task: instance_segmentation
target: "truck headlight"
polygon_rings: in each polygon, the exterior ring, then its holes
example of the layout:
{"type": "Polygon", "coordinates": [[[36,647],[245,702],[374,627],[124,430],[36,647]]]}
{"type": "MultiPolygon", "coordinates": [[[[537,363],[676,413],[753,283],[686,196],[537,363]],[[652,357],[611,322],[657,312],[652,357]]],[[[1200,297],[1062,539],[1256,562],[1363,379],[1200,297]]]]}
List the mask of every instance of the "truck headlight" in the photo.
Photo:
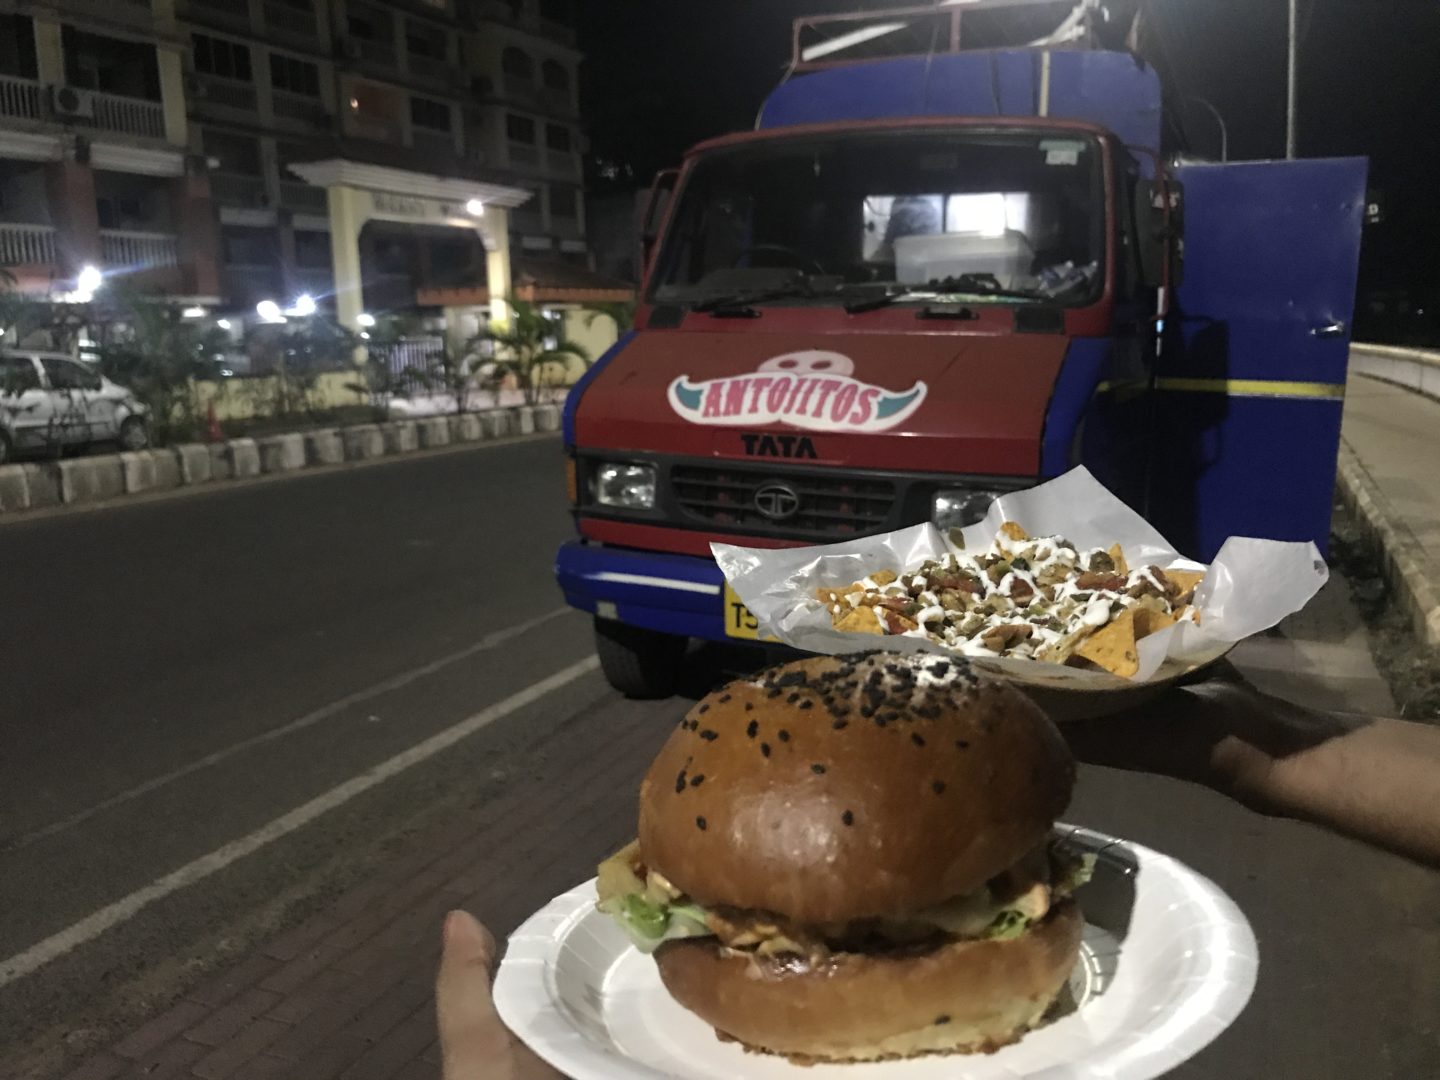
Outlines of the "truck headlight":
{"type": "Polygon", "coordinates": [[[955,488],[938,490],[933,497],[931,520],[936,527],[943,530],[971,525],[983,519],[993,501],[1003,493],[999,490],[955,488]]]}
{"type": "Polygon", "coordinates": [[[594,496],[597,504],[629,509],[649,509],[654,506],[656,493],[656,469],[650,465],[615,463],[603,463],[598,466],[594,475],[594,496]]]}

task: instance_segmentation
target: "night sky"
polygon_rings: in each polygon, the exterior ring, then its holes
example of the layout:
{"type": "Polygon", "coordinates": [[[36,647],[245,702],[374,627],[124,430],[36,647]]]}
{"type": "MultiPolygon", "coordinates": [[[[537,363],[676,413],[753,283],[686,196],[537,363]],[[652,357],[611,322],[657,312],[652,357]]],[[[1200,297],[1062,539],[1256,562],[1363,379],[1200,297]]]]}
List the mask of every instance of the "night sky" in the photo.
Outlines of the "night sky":
{"type": "MultiPolygon", "coordinates": [[[[1440,3],[1435,0],[1301,0],[1300,155],[1368,155],[1372,160],[1371,184],[1384,198],[1386,221],[1367,230],[1362,286],[1407,289],[1421,296],[1440,294],[1440,62],[1440,3]]],[[[581,45],[587,52],[584,102],[593,158],[629,165],[639,185],[660,168],[676,163],[686,147],[706,137],[751,126],[764,95],[779,81],[789,56],[791,19],[797,15],[914,4],[830,0],[583,0],[581,7],[581,45]]],[[[1149,28],[1145,50],[1167,78],[1172,95],[1205,97],[1219,109],[1229,125],[1231,159],[1284,156],[1286,0],[1145,0],[1149,28]]],[[[1203,108],[1189,104],[1179,115],[1193,151],[1218,158],[1217,124],[1203,108]]]]}

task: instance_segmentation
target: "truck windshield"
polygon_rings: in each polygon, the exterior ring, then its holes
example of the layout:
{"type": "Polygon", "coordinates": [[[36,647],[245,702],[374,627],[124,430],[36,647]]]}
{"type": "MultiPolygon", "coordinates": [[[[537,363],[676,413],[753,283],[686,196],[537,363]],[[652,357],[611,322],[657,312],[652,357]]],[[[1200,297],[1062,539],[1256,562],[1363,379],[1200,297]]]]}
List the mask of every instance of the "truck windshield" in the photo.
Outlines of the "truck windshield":
{"type": "Polygon", "coordinates": [[[726,297],[809,304],[836,304],[871,290],[894,293],[897,301],[955,294],[1007,303],[1041,302],[1069,305],[1091,303],[1103,287],[1105,216],[1099,141],[1070,133],[897,131],[774,140],[715,151],[700,157],[688,175],[664,243],[651,293],[652,301],[700,303],[726,297]]]}

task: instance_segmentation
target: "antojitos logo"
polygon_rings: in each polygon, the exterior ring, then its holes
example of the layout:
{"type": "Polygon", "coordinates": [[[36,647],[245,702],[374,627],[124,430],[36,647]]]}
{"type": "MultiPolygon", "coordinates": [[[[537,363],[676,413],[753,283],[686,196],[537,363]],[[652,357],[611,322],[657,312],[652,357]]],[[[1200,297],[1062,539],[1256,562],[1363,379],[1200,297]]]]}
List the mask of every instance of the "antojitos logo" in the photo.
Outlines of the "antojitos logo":
{"type": "Polygon", "coordinates": [[[709,425],[748,426],[781,423],[808,430],[874,432],[892,428],[912,415],[926,398],[927,384],[917,380],[909,390],[895,392],[853,378],[854,362],[842,354],[817,349],[784,354],[765,361],[754,374],[721,377],[692,383],[685,375],[673,380],[668,389],[668,398],[676,413],[690,422],[709,425]]]}

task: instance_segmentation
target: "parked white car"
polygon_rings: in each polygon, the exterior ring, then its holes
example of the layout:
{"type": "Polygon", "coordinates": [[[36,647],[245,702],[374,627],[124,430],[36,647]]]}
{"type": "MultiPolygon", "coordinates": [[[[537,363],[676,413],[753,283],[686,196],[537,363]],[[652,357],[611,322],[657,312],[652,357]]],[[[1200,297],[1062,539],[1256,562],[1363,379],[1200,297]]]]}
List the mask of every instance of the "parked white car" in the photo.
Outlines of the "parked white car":
{"type": "Polygon", "coordinates": [[[16,452],[106,441],[116,441],[123,450],[140,450],[150,443],[146,408],[129,390],[105,378],[96,368],[61,354],[20,350],[0,351],[0,464],[12,458],[16,452]]]}

